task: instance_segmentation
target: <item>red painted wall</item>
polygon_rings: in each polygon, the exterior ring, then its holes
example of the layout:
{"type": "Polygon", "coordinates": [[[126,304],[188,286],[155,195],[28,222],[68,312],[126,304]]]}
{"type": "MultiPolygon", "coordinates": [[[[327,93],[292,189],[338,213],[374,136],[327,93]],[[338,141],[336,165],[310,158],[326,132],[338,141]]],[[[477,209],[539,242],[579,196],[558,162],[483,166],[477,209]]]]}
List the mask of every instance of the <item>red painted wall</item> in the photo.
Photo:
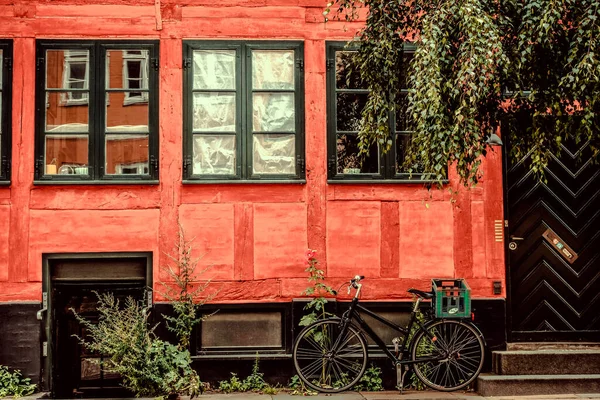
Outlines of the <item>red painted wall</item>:
{"type": "MultiPolygon", "coordinates": [[[[492,297],[492,281],[505,281],[503,243],[494,239],[494,221],[503,219],[501,156],[492,152],[485,162],[483,184],[470,191],[463,189],[452,200],[448,190],[428,192],[419,185],[387,184],[342,185],[326,184],[326,89],[325,40],[350,40],[361,23],[323,22],[322,10],[326,0],[53,0],[0,0],[0,38],[14,38],[12,186],[0,188],[0,302],[41,300],[42,253],[63,252],[153,251],[155,282],[165,277],[158,266],[169,263],[165,254],[173,248],[179,218],[190,237],[196,237],[196,252],[211,269],[206,274],[220,290],[216,302],[285,301],[298,296],[307,285],[303,259],[306,248],[314,249],[333,287],[359,272],[367,277],[363,299],[388,300],[407,298],[408,287],[429,288],[429,277],[467,277],[476,297],[492,297]],[[160,186],[34,186],[34,144],[35,38],[135,38],[160,39],[160,186]],[[182,185],[182,39],[302,39],[305,44],[305,87],[307,184],[272,184],[182,185]]],[[[453,176],[449,187],[457,187],[453,176]]]]}

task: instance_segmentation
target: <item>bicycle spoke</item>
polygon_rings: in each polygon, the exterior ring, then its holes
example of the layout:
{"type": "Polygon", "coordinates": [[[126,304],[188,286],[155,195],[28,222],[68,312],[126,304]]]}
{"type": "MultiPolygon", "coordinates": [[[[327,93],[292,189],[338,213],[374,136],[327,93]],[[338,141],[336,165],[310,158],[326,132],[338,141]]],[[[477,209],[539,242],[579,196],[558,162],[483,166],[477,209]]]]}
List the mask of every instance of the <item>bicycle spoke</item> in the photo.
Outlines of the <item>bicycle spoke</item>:
{"type": "Polygon", "coordinates": [[[428,327],[429,334],[436,338],[434,342],[424,331],[416,339],[413,350],[413,360],[418,361],[430,357],[435,357],[436,353],[441,356],[439,362],[427,361],[415,364],[415,374],[427,385],[438,390],[449,391],[465,387],[475,379],[479,373],[483,364],[483,344],[476,331],[463,322],[451,321],[439,321],[428,327]]]}
{"type": "Polygon", "coordinates": [[[300,359],[305,359],[307,358],[312,359],[316,357],[322,357],[323,353],[320,351],[308,349],[298,349],[297,353],[297,357],[300,359]]]}
{"type": "Polygon", "coordinates": [[[316,341],[314,337],[314,333],[313,335],[311,331],[311,334],[305,337],[306,342],[312,345],[315,349],[320,350],[324,352],[328,351],[327,350],[323,344],[316,341]]]}
{"type": "Polygon", "coordinates": [[[319,359],[314,361],[310,364],[302,369],[301,371],[304,375],[308,377],[312,377],[315,372],[318,371],[324,361],[323,359],[319,359]]]}
{"type": "MultiPolygon", "coordinates": [[[[334,363],[342,365],[349,369],[353,371],[357,371],[357,367],[356,369],[357,365],[359,367],[361,366],[355,363],[353,363],[348,360],[341,358],[334,358],[334,363]]],[[[359,371],[361,369],[359,368],[358,368],[359,371]]]]}
{"type": "Polygon", "coordinates": [[[343,335],[340,326],[340,322],[336,320],[327,320],[316,322],[312,328],[307,328],[301,333],[294,346],[294,364],[301,380],[309,387],[314,390],[331,393],[338,392],[350,389],[361,377],[366,367],[367,357],[367,349],[366,344],[354,327],[346,326],[343,335]]]}
{"type": "Polygon", "coordinates": [[[337,360],[333,360],[332,365],[332,369],[334,373],[335,379],[336,377],[336,382],[341,382],[342,380],[342,376],[343,374],[341,370],[337,364],[337,360]]]}

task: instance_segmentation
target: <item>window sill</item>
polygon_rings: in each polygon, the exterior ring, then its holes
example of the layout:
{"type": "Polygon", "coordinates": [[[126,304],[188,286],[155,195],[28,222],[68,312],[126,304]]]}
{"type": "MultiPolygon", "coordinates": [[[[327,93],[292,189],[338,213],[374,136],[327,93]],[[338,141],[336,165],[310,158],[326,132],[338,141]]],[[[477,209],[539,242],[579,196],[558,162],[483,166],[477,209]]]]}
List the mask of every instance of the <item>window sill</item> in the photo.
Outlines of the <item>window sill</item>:
{"type": "MultiPolygon", "coordinates": [[[[365,185],[376,184],[400,184],[404,185],[411,184],[435,184],[439,182],[435,180],[403,179],[339,179],[328,179],[327,182],[329,184],[361,184],[365,185]]],[[[442,180],[441,183],[445,185],[449,183],[449,180],[442,180]]]]}
{"type": "Polygon", "coordinates": [[[183,180],[183,185],[195,185],[228,184],[288,184],[286,185],[293,184],[302,185],[306,184],[306,179],[285,179],[277,180],[257,179],[255,180],[183,180]]]}
{"type": "Polygon", "coordinates": [[[0,187],[5,186],[9,186],[11,185],[11,181],[0,181],[0,187]]]}
{"type": "Polygon", "coordinates": [[[34,180],[33,184],[37,186],[43,186],[64,185],[69,186],[92,185],[100,185],[104,186],[115,185],[158,185],[160,181],[156,180],[91,180],[87,181],[83,180],[71,180],[67,181],[51,180],[34,180]]]}

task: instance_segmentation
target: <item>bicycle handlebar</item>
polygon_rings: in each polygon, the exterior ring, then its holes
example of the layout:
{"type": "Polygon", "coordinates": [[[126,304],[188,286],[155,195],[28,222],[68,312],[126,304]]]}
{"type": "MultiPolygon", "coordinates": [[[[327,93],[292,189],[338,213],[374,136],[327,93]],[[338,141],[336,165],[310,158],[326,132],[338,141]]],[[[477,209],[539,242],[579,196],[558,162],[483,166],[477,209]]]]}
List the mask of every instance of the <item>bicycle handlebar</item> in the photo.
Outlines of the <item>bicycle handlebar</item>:
{"type": "Polygon", "coordinates": [[[353,279],[350,280],[350,284],[348,287],[348,294],[350,294],[351,288],[353,288],[357,290],[355,297],[358,297],[362,286],[359,282],[366,277],[360,275],[356,275],[353,279]]]}

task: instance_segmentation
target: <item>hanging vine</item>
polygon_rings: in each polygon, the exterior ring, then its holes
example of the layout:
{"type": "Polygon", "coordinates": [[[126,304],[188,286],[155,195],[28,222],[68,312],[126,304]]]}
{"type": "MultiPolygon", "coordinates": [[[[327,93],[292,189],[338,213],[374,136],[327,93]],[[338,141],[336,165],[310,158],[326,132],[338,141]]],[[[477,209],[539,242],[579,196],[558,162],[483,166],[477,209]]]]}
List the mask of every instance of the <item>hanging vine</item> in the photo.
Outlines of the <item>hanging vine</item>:
{"type": "Polygon", "coordinates": [[[462,183],[469,186],[477,183],[481,176],[480,162],[489,149],[488,138],[500,128],[510,141],[511,155],[516,160],[528,155],[529,168],[541,178],[552,154],[558,154],[564,141],[589,141],[593,159],[599,160],[598,110],[600,106],[600,61],[598,57],[600,30],[600,0],[337,0],[327,5],[325,16],[354,21],[363,9],[367,10],[366,22],[359,35],[357,52],[349,67],[357,71],[371,91],[363,112],[359,135],[361,152],[366,153],[375,142],[386,152],[392,145],[389,118],[400,105],[403,71],[408,71],[408,112],[414,132],[405,162],[408,169],[418,164],[425,179],[441,181],[448,178],[448,166],[455,168],[462,183]],[[417,43],[417,49],[409,65],[404,65],[403,48],[406,42],[417,43]]]}

